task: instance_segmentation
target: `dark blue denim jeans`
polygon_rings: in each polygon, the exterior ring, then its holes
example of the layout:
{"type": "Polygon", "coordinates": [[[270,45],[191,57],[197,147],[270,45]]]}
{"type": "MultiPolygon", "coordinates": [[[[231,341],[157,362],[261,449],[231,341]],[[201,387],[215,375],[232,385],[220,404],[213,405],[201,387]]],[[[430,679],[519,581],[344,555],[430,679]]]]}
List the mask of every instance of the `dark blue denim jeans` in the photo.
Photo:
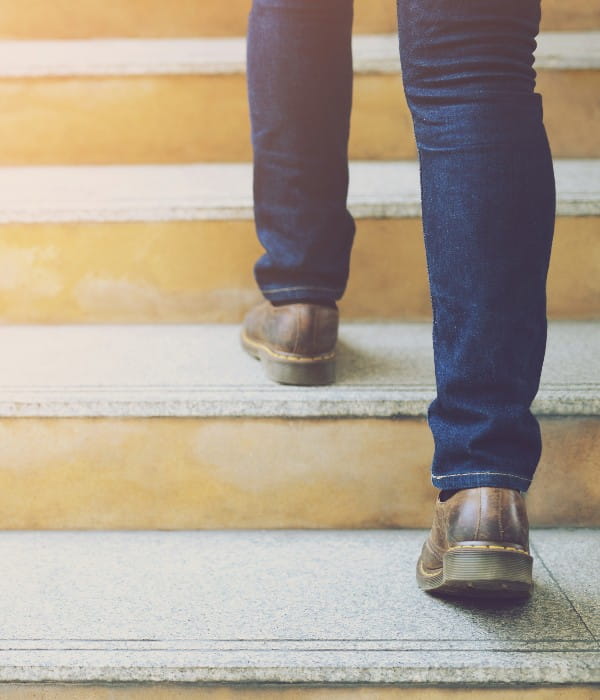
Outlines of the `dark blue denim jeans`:
{"type": "MultiPolygon", "coordinates": [[[[546,344],[546,281],[554,227],[555,199],[553,168],[532,66],[540,17],[540,0],[398,0],[399,40],[405,93],[412,115],[420,162],[424,235],[433,311],[433,339],[437,392],[427,414],[435,445],[431,476],[435,487],[453,489],[480,486],[497,486],[527,491],[541,454],[540,429],[529,408],[537,392],[546,344]]],[[[346,208],[348,177],[347,149],[352,91],[352,0],[254,0],[248,34],[248,80],[254,154],[255,217],[258,235],[266,251],[255,267],[256,279],[265,297],[273,301],[338,300],[345,290],[355,225],[346,208]]]]}

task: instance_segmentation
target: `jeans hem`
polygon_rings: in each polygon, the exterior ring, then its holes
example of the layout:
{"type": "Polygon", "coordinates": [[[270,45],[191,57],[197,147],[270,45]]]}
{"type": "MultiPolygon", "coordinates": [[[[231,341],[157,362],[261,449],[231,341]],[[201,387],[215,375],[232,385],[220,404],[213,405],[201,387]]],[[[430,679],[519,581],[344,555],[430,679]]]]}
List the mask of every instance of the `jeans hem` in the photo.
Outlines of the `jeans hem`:
{"type": "Polygon", "coordinates": [[[532,481],[532,478],[519,476],[520,475],[491,471],[480,471],[478,472],[465,472],[457,474],[442,475],[440,476],[432,475],[432,482],[433,486],[439,489],[456,489],[480,487],[486,487],[507,488],[517,490],[523,492],[527,491],[532,481]]]}

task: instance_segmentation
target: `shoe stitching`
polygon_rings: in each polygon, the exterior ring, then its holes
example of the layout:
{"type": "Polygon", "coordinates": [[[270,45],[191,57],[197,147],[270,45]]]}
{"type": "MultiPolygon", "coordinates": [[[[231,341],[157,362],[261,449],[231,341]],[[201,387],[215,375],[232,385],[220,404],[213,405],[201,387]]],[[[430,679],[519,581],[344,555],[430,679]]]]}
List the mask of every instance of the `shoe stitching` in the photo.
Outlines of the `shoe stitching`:
{"type": "Polygon", "coordinates": [[[318,356],[306,357],[297,357],[275,351],[265,345],[256,342],[252,340],[243,332],[242,338],[246,343],[256,348],[260,348],[266,351],[270,355],[276,358],[285,360],[291,362],[310,363],[333,359],[335,356],[335,351],[318,356]]]}
{"type": "Polygon", "coordinates": [[[529,556],[529,552],[524,550],[518,549],[514,547],[505,546],[497,545],[457,545],[452,547],[448,548],[447,552],[459,550],[471,549],[495,550],[516,552],[525,555],[529,556]]]}

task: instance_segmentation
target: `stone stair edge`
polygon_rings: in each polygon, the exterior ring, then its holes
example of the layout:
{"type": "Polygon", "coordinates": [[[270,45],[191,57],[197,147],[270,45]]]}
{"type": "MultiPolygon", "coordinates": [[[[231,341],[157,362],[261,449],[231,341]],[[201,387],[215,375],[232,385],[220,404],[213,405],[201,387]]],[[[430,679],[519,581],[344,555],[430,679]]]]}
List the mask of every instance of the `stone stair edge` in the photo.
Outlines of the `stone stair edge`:
{"type": "MultiPolygon", "coordinates": [[[[251,163],[194,163],[171,165],[136,165],[0,166],[0,223],[143,221],[253,220],[251,163]]],[[[418,161],[351,161],[350,168],[349,210],[356,218],[418,218],[421,213],[418,161]]],[[[600,216],[600,159],[555,159],[558,216],[600,216]]]]}
{"type": "MultiPolygon", "coordinates": [[[[217,324],[144,325],[6,326],[3,332],[4,363],[0,371],[0,417],[145,417],[373,418],[424,417],[435,394],[430,323],[375,322],[341,324],[337,383],[329,387],[295,387],[279,385],[265,379],[260,363],[247,356],[239,347],[239,325],[217,324]],[[143,348],[154,348],[149,357],[143,348]]],[[[600,322],[557,321],[549,323],[548,347],[541,386],[531,409],[540,417],[600,416],[600,322]]]]}
{"type": "MultiPolygon", "coordinates": [[[[124,39],[0,40],[0,78],[32,77],[159,75],[182,74],[240,74],[245,72],[245,38],[124,39]]],[[[594,70],[600,68],[600,31],[555,31],[539,33],[535,68],[557,70],[594,70]]],[[[396,35],[357,35],[353,38],[354,66],[357,73],[398,73],[400,69],[396,35]]]]}
{"type": "Polygon", "coordinates": [[[431,650],[406,652],[306,651],[286,652],[289,662],[284,665],[277,650],[254,653],[248,652],[243,645],[239,651],[204,650],[195,652],[168,651],[124,652],[117,643],[115,651],[99,651],[87,652],[76,649],[66,652],[46,652],[42,650],[0,653],[0,683],[58,682],[63,683],[212,683],[358,684],[371,685],[396,683],[419,687],[434,685],[438,687],[477,686],[492,684],[508,689],[514,685],[586,685],[600,683],[600,653],[595,649],[589,651],[521,652],[501,652],[494,650],[492,660],[489,652],[431,650]]]}

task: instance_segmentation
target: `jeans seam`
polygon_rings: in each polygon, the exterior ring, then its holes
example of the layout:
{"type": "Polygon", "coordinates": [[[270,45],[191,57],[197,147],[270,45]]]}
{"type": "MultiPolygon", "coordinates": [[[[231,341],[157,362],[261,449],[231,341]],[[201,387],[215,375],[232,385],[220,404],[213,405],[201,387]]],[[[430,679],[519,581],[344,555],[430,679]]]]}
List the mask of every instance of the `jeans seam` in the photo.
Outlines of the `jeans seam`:
{"type": "Polygon", "coordinates": [[[497,472],[489,471],[483,471],[481,472],[472,472],[455,474],[445,475],[440,476],[432,475],[434,479],[445,479],[454,477],[458,477],[480,475],[487,475],[504,476],[517,479],[528,482],[532,482],[530,478],[523,477],[508,473],[497,472]]]}

